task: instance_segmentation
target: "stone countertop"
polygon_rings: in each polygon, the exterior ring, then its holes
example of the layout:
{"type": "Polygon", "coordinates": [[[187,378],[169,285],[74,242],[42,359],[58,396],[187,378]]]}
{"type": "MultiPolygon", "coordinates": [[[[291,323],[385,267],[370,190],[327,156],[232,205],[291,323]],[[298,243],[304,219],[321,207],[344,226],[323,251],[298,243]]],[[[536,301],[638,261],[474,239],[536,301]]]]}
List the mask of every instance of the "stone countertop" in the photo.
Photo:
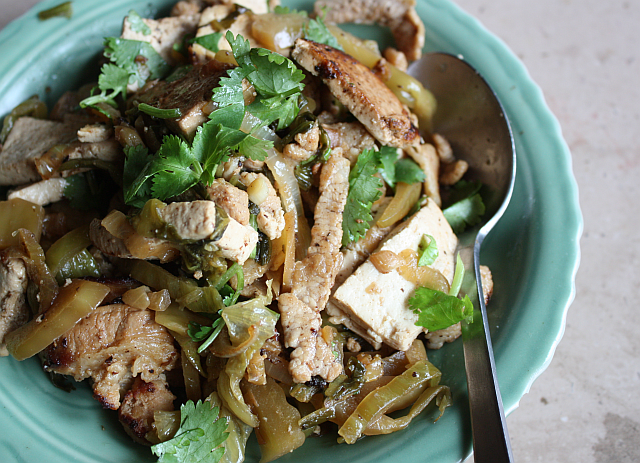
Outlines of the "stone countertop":
{"type": "MultiPolygon", "coordinates": [[[[636,196],[639,192],[640,161],[640,3],[634,1],[560,0],[457,0],[458,5],[477,18],[491,31],[502,39],[526,65],[533,79],[540,85],[550,108],[559,120],[572,154],[574,171],[579,185],[584,228],[581,244],[582,259],[576,282],[576,298],[568,313],[565,334],[548,369],[539,377],[508,420],[515,460],[521,463],[529,462],[634,463],[640,460],[640,311],[633,305],[640,300],[640,222],[636,196]]],[[[35,4],[36,0],[0,0],[0,28],[35,4]]]]}

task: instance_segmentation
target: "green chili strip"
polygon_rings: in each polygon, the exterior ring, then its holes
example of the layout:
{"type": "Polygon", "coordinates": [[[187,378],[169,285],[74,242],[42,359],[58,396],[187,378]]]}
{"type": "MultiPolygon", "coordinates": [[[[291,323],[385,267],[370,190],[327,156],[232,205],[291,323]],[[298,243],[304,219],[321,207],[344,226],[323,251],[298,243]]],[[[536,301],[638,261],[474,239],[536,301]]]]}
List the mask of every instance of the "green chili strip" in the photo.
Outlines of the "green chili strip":
{"type": "Polygon", "coordinates": [[[436,421],[443,415],[445,409],[451,405],[451,396],[450,389],[446,386],[441,385],[433,387],[428,387],[417,399],[412,406],[408,414],[399,418],[395,418],[385,415],[380,416],[377,420],[369,424],[364,433],[366,435],[370,435],[389,434],[406,428],[415,417],[425,409],[427,405],[435,399],[435,403],[439,407],[440,413],[436,421]]]}
{"type": "Polygon", "coordinates": [[[182,114],[180,108],[166,109],[162,109],[154,107],[144,103],[140,103],[137,109],[153,117],[161,119],[165,119],[180,118],[182,114]]]}
{"type": "Polygon", "coordinates": [[[117,185],[122,186],[122,171],[112,162],[94,158],[87,158],[85,159],[74,159],[64,162],[59,169],[60,171],[73,170],[81,168],[98,169],[106,171],[117,185]]]}
{"type": "Polygon", "coordinates": [[[418,390],[437,386],[441,375],[440,371],[428,362],[419,361],[402,374],[396,377],[386,385],[371,392],[363,399],[338,432],[349,444],[356,442],[363,434],[369,425],[377,420],[392,408],[394,404],[404,396],[418,390]]]}
{"type": "Polygon", "coordinates": [[[75,256],[83,250],[87,248],[91,243],[88,232],[88,227],[79,227],[66,234],[55,242],[46,252],[46,262],[51,272],[54,276],[75,256]]]}
{"type": "Polygon", "coordinates": [[[94,258],[87,249],[83,249],[66,262],[59,270],[56,276],[57,283],[62,286],[67,279],[72,279],[86,277],[100,277],[100,271],[94,258]]]}
{"type": "Polygon", "coordinates": [[[40,119],[46,119],[47,117],[48,111],[45,103],[41,101],[36,94],[18,105],[4,118],[2,129],[0,132],[0,144],[4,144],[10,132],[18,118],[28,116],[40,119]]]}
{"type": "Polygon", "coordinates": [[[171,295],[171,299],[195,312],[208,313],[216,313],[224,307],[219,292],[213,287],[198,287],[194,281],[189,279],[176,277],[166,270],[158,266],[143,260],[136,260],[130,264],[129,272],[131,277],[152,288],[157,289],[167,289],[171,295]]]}
{"type": "Polygon", "coordinates": [[[460,291],[464,274],[464,265],[460,256],[458,252],[456,260],[456,265],[453,280],[448,294],[452,296],[457,296],[460,291]]]}
{"type": "Polygon", "coordinates": [[[38,13],[38,18],[41,20],[46,20],[55,17],[64,17],[69,19],[73,16],[72,1],[67,1],[51,8],[38,13]]]}
{"type": "Polygon", "coordinates": [[[324,407],[317,410],[303,417],[298,423],[301,429],[304,431],[308,429],[311,429],[323,423],[332,419],[336,417],[336,411],[335,409],[338,404],[336,403],[329,407],[324,407]]]}

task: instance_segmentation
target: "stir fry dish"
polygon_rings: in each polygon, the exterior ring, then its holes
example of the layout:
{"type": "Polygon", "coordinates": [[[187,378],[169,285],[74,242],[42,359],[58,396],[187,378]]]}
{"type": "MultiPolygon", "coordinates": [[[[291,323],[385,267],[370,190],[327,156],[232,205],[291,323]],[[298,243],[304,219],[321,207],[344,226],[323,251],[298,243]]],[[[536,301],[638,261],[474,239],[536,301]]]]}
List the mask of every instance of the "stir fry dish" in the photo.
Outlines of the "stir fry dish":
{"type": "MultiPolygon", "coordinates": [[[[97,81],[62,95],[51,110],[35,95],[5,116],[0,137],[0,183],[6,193],[0,204],[0,354],[20,361],[37,356],[56,386],[70,390],[74,381],[87,380],[100,406],[115,411],[126,432],[164,462],[243,462],[248,438],[254,430],[264,463],[300,448],[308,437],[333,433],[343,445],[406,428],[430,404],[443,415],[452,395],[426,353],[460,337],[460,322],[474,313],[470,299],[459,295],[464,268],[456,254],[459,233],[479,220],[484,208],[478,183],[463,179],[468,168],[443,137],[428,130],[437,103],[431,94],[405,72],[410,61],[420,58],[425,32],[412,1],[318,0],[313,12],[291,10],[272,1],[179,0],[168,17],[145,19],[133,10],[124,18],[121,36],[105,38],[97,81]],[[359,39],[336,26],[349,21],[390,27],[397,47],[380,51],[378,43],[359,39]]],[[[491,272],[482,266],[485,298],[492,294],[491,272]]]]}

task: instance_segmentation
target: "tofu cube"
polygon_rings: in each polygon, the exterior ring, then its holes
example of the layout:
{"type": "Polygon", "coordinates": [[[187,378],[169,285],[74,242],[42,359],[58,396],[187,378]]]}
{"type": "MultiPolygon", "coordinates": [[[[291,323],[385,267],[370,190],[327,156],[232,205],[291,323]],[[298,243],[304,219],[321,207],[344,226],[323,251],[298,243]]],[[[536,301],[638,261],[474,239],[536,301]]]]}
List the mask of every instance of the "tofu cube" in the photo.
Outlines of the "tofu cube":
{"type": "MultiPolygon", "coordinates": [[[[376,344],[383,342],[398,350],[407,350],[413,341],[424,329],[415,325],[417,317],[408,307],[408,301],[417,286],[403,277],[395,270],[385,274],[378,271],[369,258],[336,290],[331,299],[330,315],[337,320],[342,318],[342,323],[362,334],[366,333],[366,338],[376,344]]],[[[457,238],[435,201],[429,200],[428,204],[397,228],[379,247],[377,251],[388,250],[398,254],[407,249],[417,250],[423,234],[431,235],[436,241],[439,253],[437,258],[431,267],[439,271],[451,282],[454,272],[457,238]]]]}

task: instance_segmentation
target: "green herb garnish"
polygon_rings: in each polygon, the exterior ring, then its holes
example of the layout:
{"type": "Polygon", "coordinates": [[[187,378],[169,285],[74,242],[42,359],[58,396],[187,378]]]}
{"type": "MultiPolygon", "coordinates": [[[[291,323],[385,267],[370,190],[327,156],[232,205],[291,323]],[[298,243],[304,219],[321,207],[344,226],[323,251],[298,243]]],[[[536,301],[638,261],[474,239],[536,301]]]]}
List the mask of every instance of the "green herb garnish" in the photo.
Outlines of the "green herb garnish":
{"type": "Polygon", "coordinates": [[[383,184],[382,180],[375,176],[379,166],[377,152],[372,149],[366,149],[359,154],[356,164],[349,174],[349,189],[342,222],[343,233],[342,244],[347,245],[362,238],[368,230],[373,219],[371,212],[372,204],[381,196],[383,184]]]}
{"type": "Polygon", "coordinates": [[[189,399],[181,408],[181,424],[176,434],[172,439],[155,445],[151,447],[152,452],[159,457],[158,463],[185,463],[189,462],[210,463],[218,463],[224,454],[225,449],[222,445],[229,435],[227,431],[228,418],[219,416],[219,407],[212,407],[212,403],[207,401],[195,403],[189,399]]]}
{"type": "Polygon", "coordinates": [[[425,266],[432,265],[436,260],[439,254],[436,241],[431,235],[423,234],[423,235],[419,244],[418,251],[419,258],[418,259],[418,266],[425,266]]]}
{"type": "Polygon", "coordinates": [[[419,316],[415,324],[426,328],[430,331],[434,331],[446,328],[463,320],[473,315],[473,304],[467,295],[462,300],[454,296],[449,295],[440,291],[424,287],[418,287],[415,292],[408,302],[410,309],[419,316]]]}

